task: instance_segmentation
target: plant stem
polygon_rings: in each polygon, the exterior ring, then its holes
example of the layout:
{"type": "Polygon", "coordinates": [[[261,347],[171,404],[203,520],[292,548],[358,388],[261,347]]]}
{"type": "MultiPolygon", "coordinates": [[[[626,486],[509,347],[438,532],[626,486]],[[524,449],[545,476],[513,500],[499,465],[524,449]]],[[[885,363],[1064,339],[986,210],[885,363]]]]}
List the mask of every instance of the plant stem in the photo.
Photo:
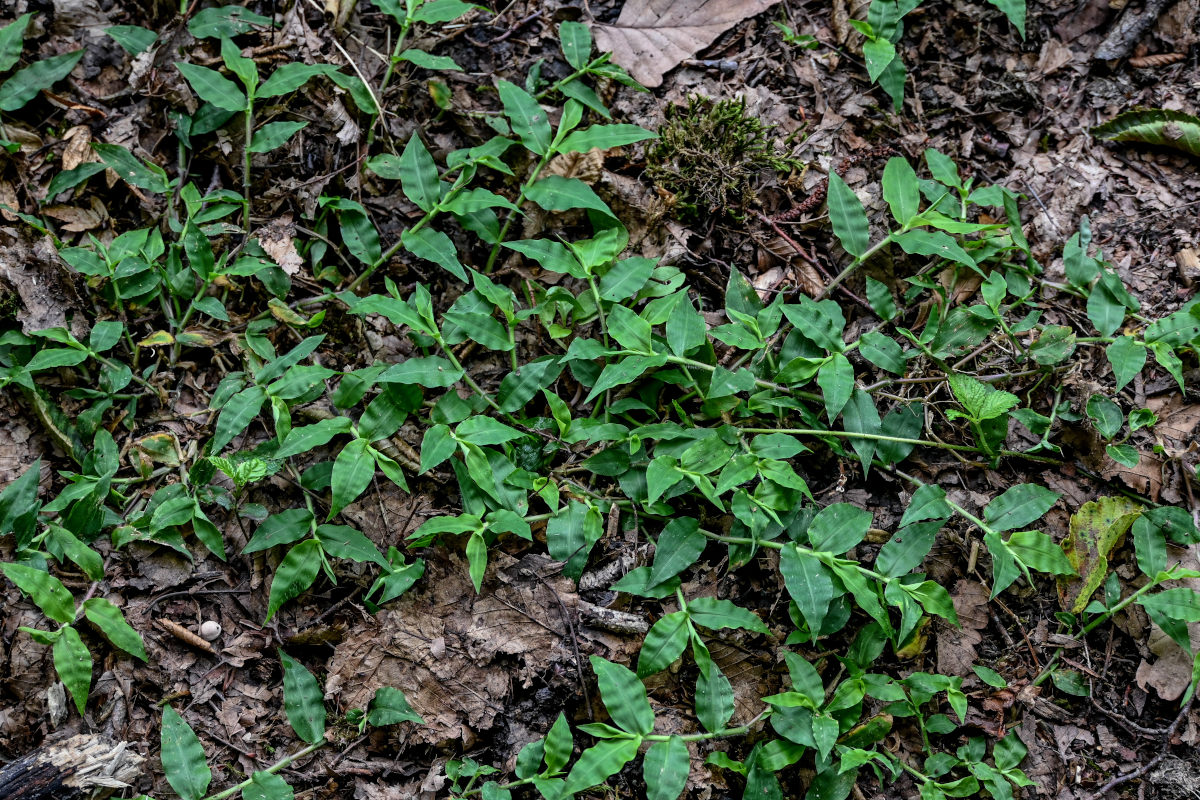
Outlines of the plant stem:
{"type": "Polygon", "coordinates": [[[251,173],[252,169],[251,162],[252,156],[250,148],[254,122],[253,117],[253,97],[248,95],[245,113],[245,131],[243,173],[244,227],[247,238],[251,231],[251,173]]]}
{"type": "MultiPolygon", "coordinates": [[[[412,21],[406,18],[402,24],[400,32],[377,93],[378,102],[381,112],[377,122],[382,123],[382,104],[384,100],[384,94],[394,73],[396,65],[402,52],[412,21]]],[[[368,148],[375,140],[375,124],[373,123],[369,129],[367,142],[368,148]]]]}
{"type": "MultiPolygon", "coordinates": [[[[490,274],[516,214],[515,212],[510,211],[505,220],[498,237],[490,252],[483,270],[483,274],[490,274]]],[[[551,147],[531,172],[529,176],[520,188],[517,198],[514,203],[519,209],[525,201],[525,196],[527,191],[538,178],[550,159],[556,153],[551,147]]]]}
{"type": "MultiPolygon", "coordinates": [[[[814,402],[823,402],[823,397],[819,394],[791,389],[785,386],[756,378],[754,383],[758,386],[771,389],[814,402]]],[[[667,362],[677,364],[685,367],[702,369],[709,372],[715,372],[717,366],[705,364],[705,363],[681,356],[667,355],[667,362]]]]}
{"type": "MultiPolygon", "coordinates": [[[[327,741],[323,740],[312,744],[293,754],[286,756],[279,761],[262,771],[269,774],[274,774],[285,768],[295,761],[329,745],[327,741]]],[[[237,794],[253,783],[253,779],[251,778],[220,792],[207,796],[202,800],[224,800],[237,794]]]]}
{"type": "Polygon", "coordinates": [[[824,299],[856,269],[881,249],[892,241],[891,233],[872,246],[859,257],[855,258],[852,262],[829,282],[817,297],[818,300],[824,299]]]}

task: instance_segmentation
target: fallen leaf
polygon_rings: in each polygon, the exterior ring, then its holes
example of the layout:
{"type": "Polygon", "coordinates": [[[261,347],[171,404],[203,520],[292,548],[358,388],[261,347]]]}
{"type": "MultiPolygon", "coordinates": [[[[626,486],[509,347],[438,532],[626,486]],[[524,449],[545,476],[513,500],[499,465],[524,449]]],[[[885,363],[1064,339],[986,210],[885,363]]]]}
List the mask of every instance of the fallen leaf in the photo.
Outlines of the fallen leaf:
{"type": "Polygon", "coordinates": [[[62,156],[62,165],[64,170],[74,169],[84,163],[97,160],[96,154],[90,146],[91,140],[91,131],[88,125],[78,125],[68,130],[63,139],[65,146],[62,156]]]}
{"type": "Polygon", "coordinates": [[[297,250],[293,239],[295,228],[290,215],[285,215],[258,229],[255,236],[265,252],[289,275],[296,275],[300,270],[304,262],[297,250]]]}
{"type": "Polygon", "coordinates": [[[1091,129],[1091,133],[1097,138],[1110,141],[1132,141],[1169,147],[1200,157],[1200,118],[1183,112],[1164,109],[1136,109],[1119,115],[1108,122],[1091,129]]]}
{"type": "Polygon", "coordinates": [[[983,641],[980,631],[987,627],[989,620],[987,608],[989,592],[981,583],[971,580],[959,580],[954,587],[952,599],[960,624],[960,628],[939,622],[937,637],[938,672],[949,675],[965,676],[971,673],[971,667],[977,659],[976,647],[983,641]]]}
{"type": "Polygon", "coordinates": [[[1071,517],[1069,533],[1062,546],[1068,560],[1078,576],[1059,576],[1057,580],[1059,598],[1062,608],[1072,613],[1081,613],[1097,588],[1103,583],[1108,571],[1108,557],[1122,542],[1129,528],[1142,510],[1141,506],[1125,498],[1105,496],[1084,505],[1071,517]]]}
{"type": "Polygon", "coordinates": [[[648,88],[661,85],[664,73],[711,44],[721,34],[742,20],[758,14],[776,4],[779,0],[666,0],[628,0],[614,25],[592,23],[598,48],[613,53],[612,61],[628,70],[633,77],[648,88]]]}

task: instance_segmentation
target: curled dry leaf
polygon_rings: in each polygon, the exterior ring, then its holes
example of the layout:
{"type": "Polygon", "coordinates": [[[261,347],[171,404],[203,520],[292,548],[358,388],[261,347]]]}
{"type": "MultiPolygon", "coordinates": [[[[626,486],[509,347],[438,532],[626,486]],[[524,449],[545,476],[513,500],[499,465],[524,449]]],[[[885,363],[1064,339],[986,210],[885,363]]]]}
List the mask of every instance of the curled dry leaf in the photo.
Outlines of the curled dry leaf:
{"type": "Polygon", "coordinates": [[[304,263],[296,248],[293,238],[295,234],[295,228],[290,213],[272,221],[258,230],[255,236],[263,250],[289,275],[297,275],[304,263]]]}
{"type": "Polygon", "coordinates": [[[714,42],[718,36],[742,20],[756,15],[775,5],[778,0],[629,0],[624,6],[616,23],[612,25],[592,23],[597,45],[601,50],[613,52],[612,61],[628,70],[633,77],[648,88],[660,86],[666,72],[714,42]]]}

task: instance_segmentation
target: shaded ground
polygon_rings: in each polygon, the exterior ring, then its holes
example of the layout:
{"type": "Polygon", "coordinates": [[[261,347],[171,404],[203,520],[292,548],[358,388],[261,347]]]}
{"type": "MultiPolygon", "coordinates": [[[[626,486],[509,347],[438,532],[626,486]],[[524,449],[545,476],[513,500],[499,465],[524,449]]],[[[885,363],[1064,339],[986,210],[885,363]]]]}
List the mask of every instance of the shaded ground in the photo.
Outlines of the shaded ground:
{"type": "MultiPolygon", "coordinates": [[[[832,236],[819,208],[785,227],[808,252],[804,259],[755,214],[783,213],[803,202],[832,168],[850,159],[843,176],[876,215],[884,209],[878,182],[884,159],[869,153],[882,145],[915,159],[929,146],[953,156],[965,172],[1024,193],[1025,231],[1050,281],[1062,280],[1061,245],[1088,214],[1093,237],[1146,308],[1159,317],[1191,298],[1196,275],[1180,268],[1181,252],[1197,247],[1200,183],[1196,160],[1167,150],[1097,143],[1088,128],[1136,105],[1200,112],[1200,31],[1195,0],[1177,1],[1137,43],[1140,52],[1185,54],[1172,64],[1145,68],[1090,58],[1118,15],[1105,0],[1032,4],[1024,42],[989,4],[930,0],[910,20],[902,48],[912,74],[903,115],[866,79],[846,17],[859,13],[840,2],[787,3],[733,28],[697,58],[735,62],[735,69],[681,67],[649,94],[608,86],[610,104],[619,118],[656,130],[690,95],[745,98],[747,112],[771,124],[784,152],[809,168],[755,177],[751,203],[734,214],[679,215],[642,175],[646,152],[639,145],[591,164],[568,165],[627,215],[635,252],[675,262],[710,299],[721,296],[732,263],[762,291],[815,284],[839,270],[832,236]],[[783,20],[822,43],[815,51],[786,45],[770,20],[783,20]]],[[[590,653],[630,664],[661,605],[606,590],[613,578],[648,559],[646,540],[629,520],[599,544],[580,588],[559,575],[540,544],[508,542],[475,595],[460,551],[428,547],[426,577],[387,610],[372,616],[360,604],[371,570],[344,565],[337,587],[321,582],[266,627],[265,559],[238,555],[225,564],[198,551],[194,565],[167,549],[137,543],[111,555],[104,590],[147,641],[149,664],[98,656],[87,720],[51,721],[49,650],[16,631],[41,617],[11,584],[4,584],[0,660],[0,754],[11,759],[72,731],[96,730],[155,754],[160,701],[186,695],[185,716],[204,740],[220,786],[260,767],[294,742],[282,716],[278,645],[323,675],[331,709],[358,708],[376,685],[400,686],[427,725],[401,725],[321,755],[284,774],[315,797],[445,797],[443,762],[465,755],[506,769],[523,743],[543,734],[561,709],[581,723],[595,712],[596,691],[584,663],[590,653]],[[194,629],[209,619],[223,627],[214,655],[188,645],[156,622],[163,618],[194,629]]],[[[952,589],[964,629],[938,628],[924,652],[897,667],[965,675],[974,726],[990,734],[1016,727],[1031,750],[1025,768],[1041,797],[1080,798],[1160,752],[1191,666],[1153,637],[1145,617],[1131,614],[1070,650],[1067,662],[1093,687],[1091,700],[1028,684],[1057,645],[1055,587],[1015,590],[990,603],[969,526],[952,522],[926,564],[930,576],[952,589]],[[969,672],[972,661],[989,665],[1009,681],[1010,690],[991,690],[969,672]]],[[[367,207],[387,243],[421,214],[359,166],[363,157],[403,143],[419,125],[432,148],[446,151],[487,139],[495,76],[519,82],[539,58],[550,79],[568,73],[558,56],[553,24],[564,19],[613,19],[620,6],[601,2],[585,8],[518,1],[449,26],[426,48],[454,56],[466,71],[439,74],[453,92],[453,111],[438,111],[419,69],[401,76],[385,101],[392,110],[372,149],[349,100],[326,83],[315,84],[287,110],[311,123],[286,149],[255,160],[255,208],[262,224],[290,215],[303,239],[323,193],[352,196],[367,207]]],[[[33,213],[48,183],[89,140],[122,144],[174,173],[180,167],[166,114],[194,102],[170,64],[186,52],[194,63],[217,63],[213,46],[196,43],[166,5],[21,2],[1,14],[40,11],[43,55],[82,45],[89,52],[70,80],[5,122],[8,138],[23,144],[0,171],[0,200],[33,213]],[[152,26],[164,44],[152,57],[133,60],[91,26],[152,26]]],[[[1162,451],[1129,470],[1103,458],[1103,446],[1079,432],[1068,471],[972,470],[937,452],[910,459],[910,468],[972,511],[1013,482],[1039,482],[1064,495],[1045,528],[1059,539],[1071,510],[1115,486],[1196,511],[1184,464],[1193,466],[1198,409],[1161,370],[1127,388],[1136,405],[1157,411],[1162,451]]],[[[772,570],[752,565],[734,573],[715,548],[686,581],[755,610],[772,626],[772,638],[735,632],[712,643],[714,659],[731,680],[739,703],[733,722],[749,721],[784,679],[777,652],[788,632],[787,599],[772,570]]],[[[317,3],[277,8],[282,28],[238,37],[262,64],[299,60],[354,65],[376,85],[391,22],[363,1],[339,32],[317,3]]],[[[114,430],[119,446],[154,431],[171,431],[185,449],[212,435],[207,401],[237,357],[221,346],[164,376],[169,404],[142,413],[137,430],[114,430]]],[[[0,228],[0,278],[16,291],[33,279],[61,290],[21,301],[18,317],[61,325],[72,311],[90,312],[81,283],[45,253],[28,229],[7,218],[0,228]]],[[[459,511],[449,469],[413,481],[410,495],[381,482],[344,514],[381,547],[397,546],[428,517],[459,511]]],[[[838,499],[875,510],[875,527],[892,530],[908,498],[903,483],[825,454],[798,462],[820,503],[838,499]]],[[[95,180],[87,192],[41,212],[59,223],[60,237],[107,236],[162,214],[159,202],[95,180]]],[[[52,469],[66,465],[20,393],[0,397],[0,483],[8,483],[41,456],[43,491],[62,488],[52,469]]],[[[388,326],[375,327],[330,308],[322,357],[338,370],[405,355],[409,346],[388,326]]],[[[1173,754],[1145,785],[1125,785],[1126,796],[1196,797],[1200,711],[1192,711],[1172,733],[1173,754]]],[[[239,134],[221,131],[198,146],[186,169],[202,186],[240,190],[239,134]]],[[[693,677],[686,669],[647,681],[661,721],[688,731],[693,677]]],[[[689,797],[739,796],[735,777],[694,760],[689,797]]],[[[401,286],[425,281],[452,293],[434,267],[400,253],[385,270],[401,286]]],[[[296,488],[282,477],[252,488],[247,499],[273,512],[295,506],[296,488]]],[[[1100,386],[1101,363],[1060,376],[1063,396],[1080,402],[1100,386]]],[[[862,797],[917,796],[910,782],[884,788],[864,777],[862,797]]],[[[471,370],[485,386],[498,384],[508,365],[480,359],[471,370]]],[[[641,796],[640,774],[629,771],[614,782],[620,797],[641,796]]],[[[231,551],[240,551],[248,534],[236,518],[222,523],[231,551]]],[[[157,768],[136,788],[158,797],[169,793],[157,768]]],[[[1048,319],[1076,313],[1050,295],[1044,303],[1048,319]]],[[[297,276],[296,296],[317,291],[315,281],[297,276]]],[[[63,576],[70,589],[87,592],[86,576],[63,576]]],[[[156,327],[149,317],[131,322],[141,337],[156,327]]],[[[900,729],[893,749],[915,751],[900,729]]],[[[266,299],[247,295],[243,307],[257,311],[266,299]]],[[[877,277],[890,278],[887,262],[871,265],[877,277]]],[[[798,773],[790,789],[798,797],[807,777],[798,773]]],[[[266,438],[257,425],[244,447],[266,438]]],[[[250,4],[269,16],[272,3],[250,4]]]]}

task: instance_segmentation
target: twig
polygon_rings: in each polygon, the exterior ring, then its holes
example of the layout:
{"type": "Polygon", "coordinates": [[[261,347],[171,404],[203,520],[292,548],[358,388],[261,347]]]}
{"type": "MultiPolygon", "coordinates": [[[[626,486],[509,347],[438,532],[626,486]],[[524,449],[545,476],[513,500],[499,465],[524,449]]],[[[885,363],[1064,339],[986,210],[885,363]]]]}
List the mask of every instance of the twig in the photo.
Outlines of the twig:
{"type": "Polygon", "coordinates": [[[1089,800],[1102,800],[1105,794],[1119,786],[1143,776],[1164,760],[1168,754],[1172,738],[1176,730],[1190,710],[1195,699],[1195,692],[1183,706],[1176,717],[1166,730],[1161,750],[1154,758],[1137,769],[1124,775],[1119,775],[1108,782],[1092,795],[1089,800]]]}

